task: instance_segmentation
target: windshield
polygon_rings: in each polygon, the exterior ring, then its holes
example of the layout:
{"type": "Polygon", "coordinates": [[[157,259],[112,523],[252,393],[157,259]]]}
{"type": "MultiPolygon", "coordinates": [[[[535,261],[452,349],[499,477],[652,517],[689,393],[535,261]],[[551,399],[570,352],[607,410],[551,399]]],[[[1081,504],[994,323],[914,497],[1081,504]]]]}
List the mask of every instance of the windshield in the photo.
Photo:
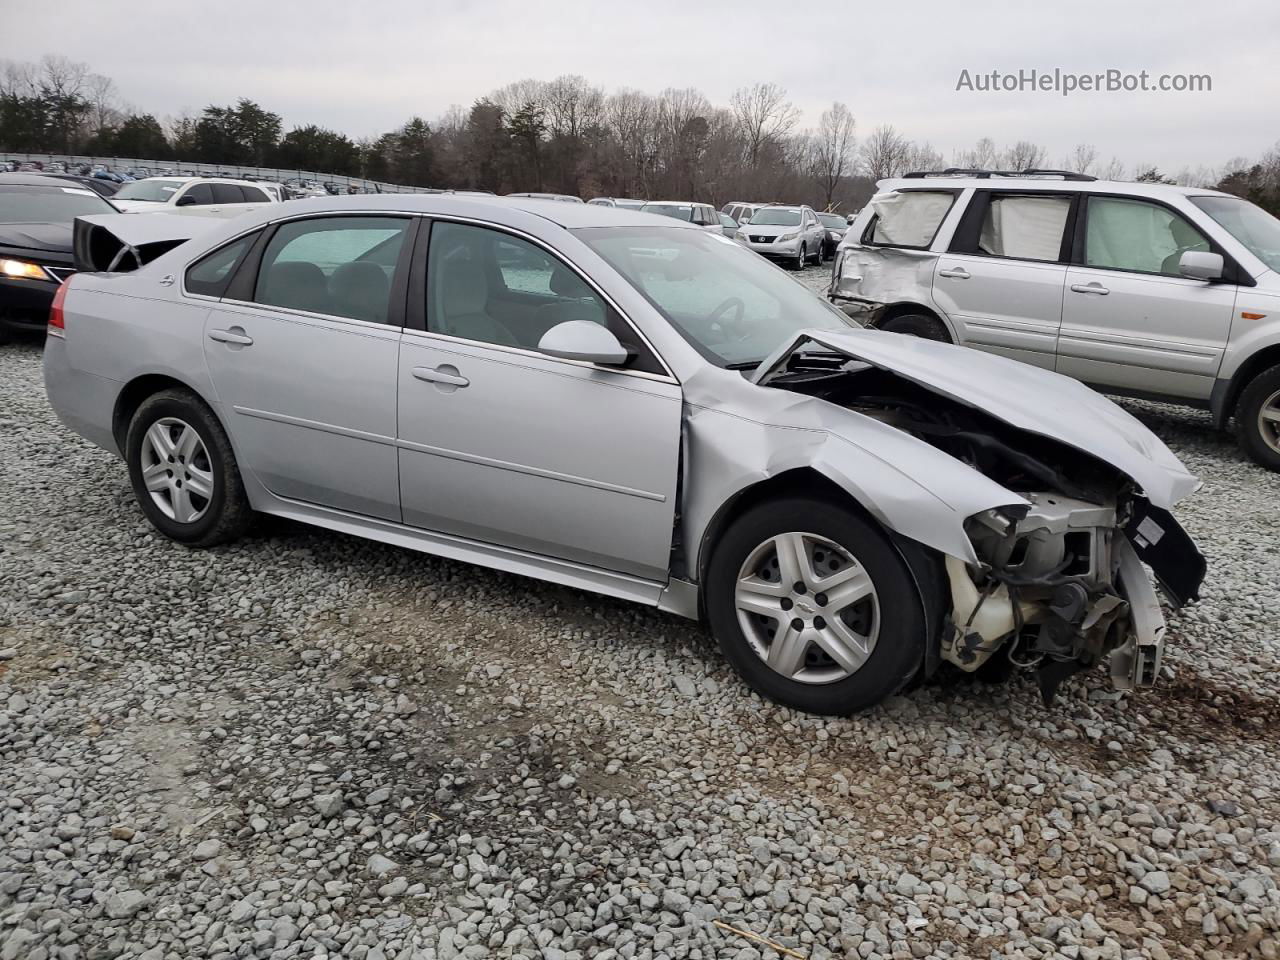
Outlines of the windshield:
{"type": "Polygon", "coordinates": [[[179,181],[156,179],[146,179],[127,184],[117,192],[116,197],[122,200],[134,200],[156,202],[168,202],[183,184],[179,181]]]}
{"type": "Polygon", "coordinates": [[[1280,272],[1280,220],[1248,201],[1233,197],[1200,196],[1191,198],[1192,202],[1207,214],[1274,271],[1280,272]]]}
{"type": "Polygon", "coordinates": [[[574,231],[583,241],[624,276],[651,303],[695,349],[717,366],[753,367],[801,329],[846,330],[854,325],[847,317],[791,277],[747,249],[718,233],[658,227],[590,228],[574,231]]]}
{"type": "Polygon", "coordinates": [[[832,229],[843,229],[847,227],[847,220],[842,216],[837,214],[819,213],[819,218],[824,225],[832,229]]]}
{"type": "Polygon", "coordinates": [[[11,185],[0,185],[0,223],[70,223],[75,217],[85,215],[119,213],[117,209],[91,190],[80,187],[54,187],[11,185]]]}
{"type": "Polygon", "coordinates": [[[671,217],[688,222],[692,222],[692,206],[688,205],[653,203],[646,203],[641,209],[645,212],[671,217]]]}
{"type": "Polygon", "coordinates": [[[798,226],[801,221],[801,215],[798,210],[782,208],[763,208],[752,216],[750,223],[756,225],[798,226]]]}

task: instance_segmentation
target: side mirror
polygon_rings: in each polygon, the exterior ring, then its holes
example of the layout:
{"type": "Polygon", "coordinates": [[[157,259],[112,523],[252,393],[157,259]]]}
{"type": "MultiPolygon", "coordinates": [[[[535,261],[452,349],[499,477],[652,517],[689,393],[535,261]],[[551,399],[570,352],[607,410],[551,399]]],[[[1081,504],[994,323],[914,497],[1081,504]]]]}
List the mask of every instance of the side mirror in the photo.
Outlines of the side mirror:
{"type": "Polygon", "coordinates": [[[587,320],[570,320],[559,323],[544,334],[538,345],[539,352],[558,358],[612,366],[624,364],[629,358],[629,354],[611,331],[596,322],[587,320]]]}
{"type": "Polygon", "coordinates": [[[1224,270],[1224,260],[1221,254],[1201,251],[1186,251],[1181,254],[1179,262],[1179,272],[1182,276],[1193,279],[1205,281],[1221,280],[1224,270]]]}
{"type": "Polygon", "coordinates": [[[188,194],[181,197],[175,202],[175,206],[182,207],[187,206],[196,205],[196,198],[190,194],[188,194]]]}

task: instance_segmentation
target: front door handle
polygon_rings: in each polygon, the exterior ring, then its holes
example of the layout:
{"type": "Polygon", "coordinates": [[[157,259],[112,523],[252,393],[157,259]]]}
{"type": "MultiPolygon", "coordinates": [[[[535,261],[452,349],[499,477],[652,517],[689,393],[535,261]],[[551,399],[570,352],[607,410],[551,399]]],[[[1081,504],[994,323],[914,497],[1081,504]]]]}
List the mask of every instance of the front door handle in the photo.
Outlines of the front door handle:
{"type": "Polygon", "coordinates": [[[1109,294],[1109,289],[1097,282],[1092,282],[1087,284],[1071,284],[1070,289],[1074,292],[1086,294],[1105,295],[1109,294]]]}
{"type": "Polygon", "coordinates": [[[939,270],[939,276],[948,278],[961,279],[969,279],[971,276],[965,268],[960,267],[939,270]]]}
{"type": "Polygon", "coordinates": [[[467,387],[470,383],[469,379],[459,374],[456,369],[447,365],[443,365],[439,368],[417,367],[412,368],[412,375],[417,379],[428,382],[447,385],[455,387],[467,387]]]}
{"type": "Polygon", "coordinates": [[[211,330],[208,335],[211,340],[224,343],[242,346],[248,346],[254,343],[253,339],[244,333],[243,330],[237,327],[228,330],[220,329],[211,330]]]}

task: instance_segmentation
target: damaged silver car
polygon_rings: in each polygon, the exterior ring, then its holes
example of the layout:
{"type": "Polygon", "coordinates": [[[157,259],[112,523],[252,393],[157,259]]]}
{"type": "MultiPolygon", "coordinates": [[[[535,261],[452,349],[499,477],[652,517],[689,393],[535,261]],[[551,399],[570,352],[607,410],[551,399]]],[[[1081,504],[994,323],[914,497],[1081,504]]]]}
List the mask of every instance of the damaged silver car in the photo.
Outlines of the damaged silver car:
{"type": "Polygon", "coordinates": [[[240,536],[256,511],[704,618],[730,662],[759,694],[803,710],[834,715],[866,708],[949,663],[964,671],[1034,668],[1047,698],[1068,675],[1106,662],[1119,688],[1152,683],[1158,675],[1166,625],[1145,562],[1177,605],[1195,597],[1205,565],[1169,511],[1197,483],[1158,439],[1125,412],[1079,383],[1014,361],[859,327],[784,274],[723,236],[619,209],[500,198],[395,195],[308,200],[168,237],[163,217],[95,217],[77,222],[78,272],[57,294],[43,363],[50,401],[67,426],[124,459],[139,506],[159,532],[191,546],[208,547],[240,536]]]}

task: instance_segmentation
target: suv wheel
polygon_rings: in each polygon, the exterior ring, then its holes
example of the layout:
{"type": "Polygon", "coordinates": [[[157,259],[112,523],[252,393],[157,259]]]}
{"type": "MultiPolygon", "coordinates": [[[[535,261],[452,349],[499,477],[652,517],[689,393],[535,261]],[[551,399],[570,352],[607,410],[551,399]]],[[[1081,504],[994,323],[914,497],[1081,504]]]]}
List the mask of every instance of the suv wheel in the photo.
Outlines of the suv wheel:
{"type": "Polygon", "coordinates": [[[1251,381],[1243,392],[1236,412],[1241,446],[1249,457],[1262,466],[1275,471],[1280,471],[1280,366],[1266,370],[1251,381]]]}
{"type": "Polygon", "coordinates": [[[130,422],[125,447],[130,478],[137,501],[152,525],[169,538],[196,547],[209,547],[236,539],[246,530],[252,515],[232,448],[215,416],[203,402],[185,390],[166,390],[143,401],[130,422]]]}
{"type": "Polygon", "coordinates": [[[936,318],[923,314],[899,314],[877,325],[879,329],[883,330],[940,342],[950,342],[950,338],[944,325],[936,318]]]}
{"type": "Polygon", "coordinates": [[[818,499],[795,498],[761,504],[737,519],[717,545],[706,578],[706,606],[712,631],[726,657],[752,689],[775,702],[814,714],[845,715],[867,708],[900,691],[918,670],[925,652],[926,632],[922,601],[905,561],[880,530],[851,509],[818,499]]]}
{"type": "Polygon", "coordinates": [[[793,263],[793,268],[798,271],[802,271],[805,267],[807,258],[807,251],[805,246],[803,243],[799,248],[797,256],[793,263]]]}

